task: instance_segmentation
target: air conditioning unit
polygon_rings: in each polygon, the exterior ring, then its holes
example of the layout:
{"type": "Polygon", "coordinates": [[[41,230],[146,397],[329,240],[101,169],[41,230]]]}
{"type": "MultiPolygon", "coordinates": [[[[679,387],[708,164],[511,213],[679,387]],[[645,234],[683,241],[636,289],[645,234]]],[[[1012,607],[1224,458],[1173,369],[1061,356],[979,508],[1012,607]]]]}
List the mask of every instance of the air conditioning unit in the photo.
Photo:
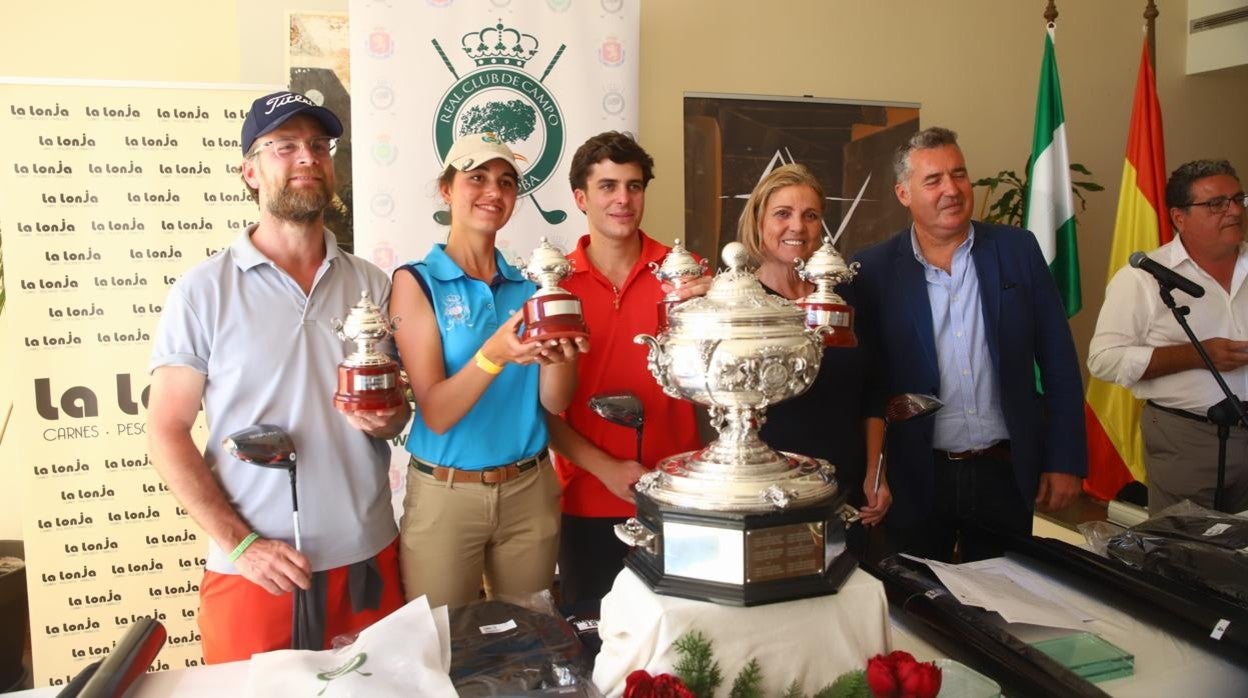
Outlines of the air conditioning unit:
{"type": "Polygon", "coordinates": [[[1188,0],[1188,39],[1186,55],[1186,71],[1188,75],[1248,64],[1248,0],[1188,0]]]}

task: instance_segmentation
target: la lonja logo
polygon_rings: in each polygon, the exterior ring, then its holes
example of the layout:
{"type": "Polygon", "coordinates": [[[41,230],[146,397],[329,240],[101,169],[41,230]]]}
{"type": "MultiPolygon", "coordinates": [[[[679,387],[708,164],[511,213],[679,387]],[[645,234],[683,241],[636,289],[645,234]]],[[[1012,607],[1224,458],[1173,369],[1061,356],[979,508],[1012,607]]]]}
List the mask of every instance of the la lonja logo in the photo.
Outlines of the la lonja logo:
{"type": "MultiPolygon", "coordinates": [[[[554,174],[562,156],[566,140],[564,118],[557,101],[544,84],[567,47],[561,44],[538,77],[529,71],[531,62],[539,54],[540,44],[536,37],[505,25],[500,21],[496,24],[460,36],[459,48],[474,64],[472,71],[461,76],[436,37],[430,42],[455,81],[439,101],[434,116],[434,142],[439,160],[443,159],[456,139],[468,133],[492,133],[515,152],[523,169],[520,175],[519,196],[528,196],[547,224],[560,224],[568,215],[562,210],[543,210],[534,194],[554,174]]],[[[444,225],[445,212],[438,212],[433,218],[444,225]]]]}

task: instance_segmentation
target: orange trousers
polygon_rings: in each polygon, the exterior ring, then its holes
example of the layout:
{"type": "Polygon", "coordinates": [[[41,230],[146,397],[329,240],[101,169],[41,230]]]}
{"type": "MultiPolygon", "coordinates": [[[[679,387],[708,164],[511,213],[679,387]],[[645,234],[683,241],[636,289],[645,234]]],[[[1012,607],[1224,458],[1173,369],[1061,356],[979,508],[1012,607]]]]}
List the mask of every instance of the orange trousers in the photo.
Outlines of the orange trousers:
{"type": "MultiPolygon", "coordinates": [[[[224,574],[206,571],[200,591],[200,605],[197,617],[201,635],[203,657],[207,665],[249,659],[252,654],[291,647],[292,633],[293,593],[274,595],[240,575],[224,574]]],[[[347,566],[327,570],[326,616],[323,646],[328,649],[334,637],[360,631],[402,606],[404,602],[398,564],[398,544],[397,539],[377,554],[377,566],[384,582],[379,608],[353,612],[347,586],[347,566]]]]}

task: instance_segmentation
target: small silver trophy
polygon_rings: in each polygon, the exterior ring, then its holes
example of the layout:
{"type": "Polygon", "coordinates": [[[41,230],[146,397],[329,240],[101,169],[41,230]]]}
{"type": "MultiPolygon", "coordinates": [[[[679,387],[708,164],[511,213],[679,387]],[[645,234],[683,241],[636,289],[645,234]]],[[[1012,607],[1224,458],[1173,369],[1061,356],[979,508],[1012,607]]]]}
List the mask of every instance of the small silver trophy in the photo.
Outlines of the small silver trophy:
{"type": "Polygon", "coordinates": [[[524,342],[539,341],[569,337],[585,337],[589,335],[582,314],[580,299],[558,285],[572,273],[572,263],[543,236],[522,271],[527,278],[539,285],[539,289],[523,306],[525,327],[522,336],[524,342]]]}
{"type": "Polygon", "coordinates": [[[806,312],[806,327],[828,326],[831,330],[824,335],[824,347],[853,347],[858,344],[853,329],[853,309],[833,290],[836,285],[849,282],[856,276],[859,263],[847,264],[833,245],[830,236],[824,236],[824,243],[806,260],[799,259],[795,261],[796,272],[800,278],[815,285],[817,289],[796,303],[806,312]]]}
{"type": "Polygon", "coordinates": [[[388,356],[377,351],[375,345],[393,334],[398,319],[387,318],[369,296],[368,291],[363,291],[359,302],[349,310],[345,321],[334,320],[333,325],[338,338],[355,342],[356,349],[338,365],[338,386],[334,398],[335,406],[345,411],[389,409],[401,405],[404,400],[398,365],[388,356]]]}
{"type": "Polygon", "coordinates": [[[650,267],[654,275],[660,282],[670,284],[672,288],[659,302],[659,332],[666,327],[668,315],[673,307],[682,301],[677,291],[691,280],[702,276],[706,273],[707,264],[705,260],[699,260],[683,246],[680,239],[675,239],[673,246],[660,263],[651,262],[650,267]]]}

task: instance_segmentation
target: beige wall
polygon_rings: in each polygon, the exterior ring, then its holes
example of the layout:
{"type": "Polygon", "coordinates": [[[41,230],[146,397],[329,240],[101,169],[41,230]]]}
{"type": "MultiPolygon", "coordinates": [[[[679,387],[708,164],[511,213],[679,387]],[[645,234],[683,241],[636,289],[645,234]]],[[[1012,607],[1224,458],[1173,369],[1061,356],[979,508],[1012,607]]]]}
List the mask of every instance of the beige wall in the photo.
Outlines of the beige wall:
{"type": "MultiPolygon", "coordinates": [[[[685,91],[794,95],[922,103],[921,125],[945,125],[957,131],[975,178],[1006,169],[1023,170],[1029,153],[1043,39],[1043,2],[1015,0],[775,0],[766,4],[743,0],[645,1],[642,14],[641,137],[656,158],[658,175],[648,200],[648,231],[674,238],[683,226],[682,95],[685,91]]],[[[1102,299],[1134,85],[1142,40],[1142,0],[1060,0],[1056,44],[1064,98],[1071,158],[1088,166],[1107,191],[1090,196],[1088,211],[1080,217],[1079,238],[1085,309],[1071,321],[1081,355],[1085,353],[1102,299]]],[[[1226,157],[1248,176],[1248,66],[1188,78],[1184,74],[1186,2],[1159,0],[1157,68],[1169,167],[1200,157],[1226,157]]]]}
{"type": "MultiPolygon", "coordinates": [[[[959,131],[974,176],[1023,167],[1028,153],[1042,40],[1042,1],[1033,0],[644,0],[642,8],[641,138],[657,159],[659,178],[651,191],[646,228],[661,238],[675,238],[683,227],[682,96],[684,91],[796,95],[922,103],[923,125],[943,124],[959,131]]],[[[346,0],[123,0],[50,0],[15,4],[6,11],[6,40],[0,43],[0,74],[19,76],[232,83],[282,83],[282,8],[329,9],[346,6],[346,0]]],[[[1072,159],[1087,165],[1108,191],[1093,196],[1079,226],[1085,309],[1072,323],[1082,353],[1101,302],[1142,31],[1142,0],[1065,0],[1059,3],[1058,51],[1072,159]]],[[[1184,76],[1186,2],[1159,0],[1157,71],[1170,167],[1196,157],[1227,156],[1248,175],[1248,66],[1191,77],[1184,76]]],[[[0,506],[0,537],[20,537],[15,507],[0,506]]],[[[0,455],[0,483],[11,483],[19,454],[0,455]]]]}

